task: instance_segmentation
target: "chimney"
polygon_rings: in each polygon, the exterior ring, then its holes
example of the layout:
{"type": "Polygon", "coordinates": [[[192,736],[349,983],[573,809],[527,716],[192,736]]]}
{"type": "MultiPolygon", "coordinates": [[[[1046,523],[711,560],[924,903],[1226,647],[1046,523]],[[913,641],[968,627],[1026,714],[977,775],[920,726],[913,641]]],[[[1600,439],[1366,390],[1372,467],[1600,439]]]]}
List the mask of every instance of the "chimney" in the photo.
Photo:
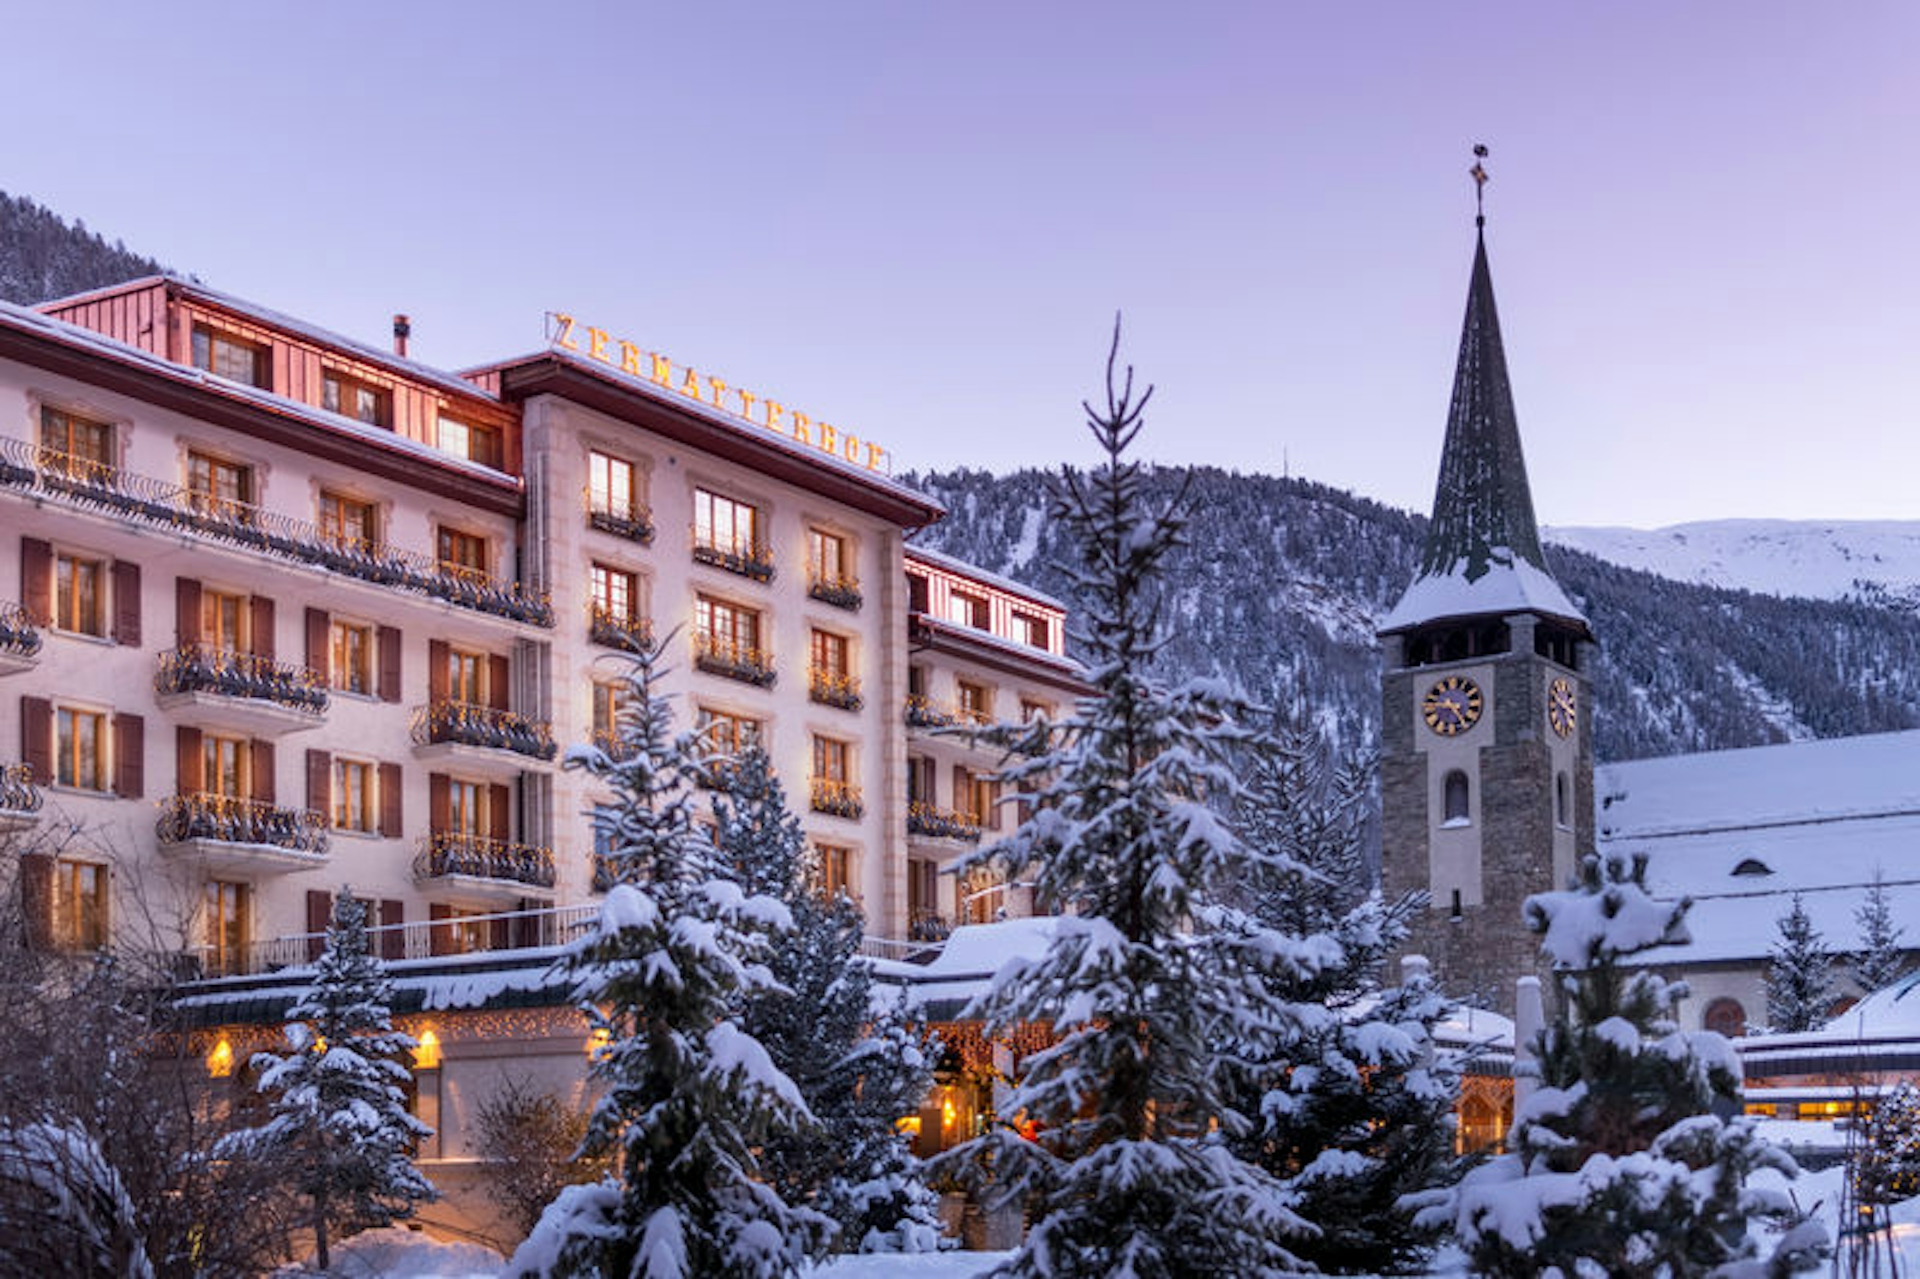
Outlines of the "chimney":
{"type": "Polygon", "coordinates": [[[393,318],[393,347],[395,355],[405,358],[408,354],[408,341],[411,331],[409,317],[404,314],[395,314],[393,318]]]}

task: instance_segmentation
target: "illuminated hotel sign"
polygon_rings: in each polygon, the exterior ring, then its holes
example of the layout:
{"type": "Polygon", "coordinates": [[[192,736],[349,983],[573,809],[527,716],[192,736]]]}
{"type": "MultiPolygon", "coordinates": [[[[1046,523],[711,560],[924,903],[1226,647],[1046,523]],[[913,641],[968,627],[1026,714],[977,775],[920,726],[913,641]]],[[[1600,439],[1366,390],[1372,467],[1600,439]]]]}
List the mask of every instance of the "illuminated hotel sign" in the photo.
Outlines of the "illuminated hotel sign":
{"type": "Polygon", "coordinates": [[[891,460],[887,449],[774,401],[672,361],[667,357],[614,337],[600,328],[579,326],[572,315],[547,312],[547,338],[551,345],[668,389],[758,427],[866,469],[890,474],[891,460]]]}

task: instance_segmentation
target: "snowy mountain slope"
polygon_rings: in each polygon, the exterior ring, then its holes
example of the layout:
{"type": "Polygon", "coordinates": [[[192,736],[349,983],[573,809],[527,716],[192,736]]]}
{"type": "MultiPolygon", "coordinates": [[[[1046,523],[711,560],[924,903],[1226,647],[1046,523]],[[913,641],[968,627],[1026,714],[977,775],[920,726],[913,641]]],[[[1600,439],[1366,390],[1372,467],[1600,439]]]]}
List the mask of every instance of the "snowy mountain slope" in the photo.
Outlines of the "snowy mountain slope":
{"type": "Polygon", "coordinates": [[[1681,524],[1653,530],[1581,527],[1549,528],[1542,531],[1547,540],[1619,564],[1678,580],[1765,593],[1823,599],[1851,599],[1920,611],[1920,521],[1826,521],[1724,520],[1681,524]]]}

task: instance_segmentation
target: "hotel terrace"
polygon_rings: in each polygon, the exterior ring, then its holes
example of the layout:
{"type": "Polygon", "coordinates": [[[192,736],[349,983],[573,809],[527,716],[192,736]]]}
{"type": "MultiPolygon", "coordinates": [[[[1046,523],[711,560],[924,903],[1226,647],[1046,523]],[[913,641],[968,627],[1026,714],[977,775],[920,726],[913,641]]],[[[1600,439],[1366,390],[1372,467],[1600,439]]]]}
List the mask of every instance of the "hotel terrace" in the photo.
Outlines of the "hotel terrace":
{"type": "Polygon", "coordinates": [[[558,762],[571,744],[608,739],[626,655],[668,636],[666,686],[685,725],[720,755],[756,741],[770,753],[811,842],[822,883],[863,903],[876,956],[913,958],[957,926],[1032,912],[1025,887],[953,872],[955,861],[1007,818],[988,778],[1001,756],[939,730],[1058,713],[1085,685],[1064,647],[1061,603],[905,542],[945,512],[884,472],[884,449],[562,318],[546,350],[455,376],[406,359],[403,320],[392,350],[360,344],[190,283],[155,277],[29,310],[0,304],[0,577],[0,731],[0,836],[12,844],[30,928],[43,944],[82,951],[111,943],[168,954],[196,1017],[194,1053],[217,1078],[270,1042],[341,886],[376,904],[378,948],[394,965],[402,1025],[427,1042],[415,1065],[420,1113],[439,1130],[421,1157],[458,1204],[474,1110],[508,1077],[576,1094],[585,1079],[585,1028],[549,972],[551,952],[598,909],[591,811],[612,796],[558,762]]]}

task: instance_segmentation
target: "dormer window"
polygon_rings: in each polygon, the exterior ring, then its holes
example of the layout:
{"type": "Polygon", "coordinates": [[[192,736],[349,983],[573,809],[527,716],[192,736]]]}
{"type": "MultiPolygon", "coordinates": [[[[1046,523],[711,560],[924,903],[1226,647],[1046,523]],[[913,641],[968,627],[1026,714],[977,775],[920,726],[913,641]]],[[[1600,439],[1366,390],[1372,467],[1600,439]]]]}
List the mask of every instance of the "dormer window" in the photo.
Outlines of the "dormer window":
{"type": "Polygon", "coordinates": [[[392,401],[390,392],[332,370],[323,372],[322,395],[322,408],[366,424],[387,428],[392,425],[392,401]]]}
{"type": "Polygon", "coordinates": [[[483,427],[442,416],[438,418],[436,444],[440,450],[490,468],[499,469],[502,463],[501,433],[496,429],[483,427]]]}
{"type": "Polygon", "coordinates": [[[194,366],[218,376],[263,389],[271,389],[271,357],[266,347],[214,329],[206,325],[195,325],[192,334],[192,362],[194,366]]]}
{"type": "Polygon", "coordinates": [[[1734,877],[1765,877],[1770,876],[1774,873],[1769,866],[1756,858],[1748,857],[1738,862],[1731,872],[1734,877]]]}

